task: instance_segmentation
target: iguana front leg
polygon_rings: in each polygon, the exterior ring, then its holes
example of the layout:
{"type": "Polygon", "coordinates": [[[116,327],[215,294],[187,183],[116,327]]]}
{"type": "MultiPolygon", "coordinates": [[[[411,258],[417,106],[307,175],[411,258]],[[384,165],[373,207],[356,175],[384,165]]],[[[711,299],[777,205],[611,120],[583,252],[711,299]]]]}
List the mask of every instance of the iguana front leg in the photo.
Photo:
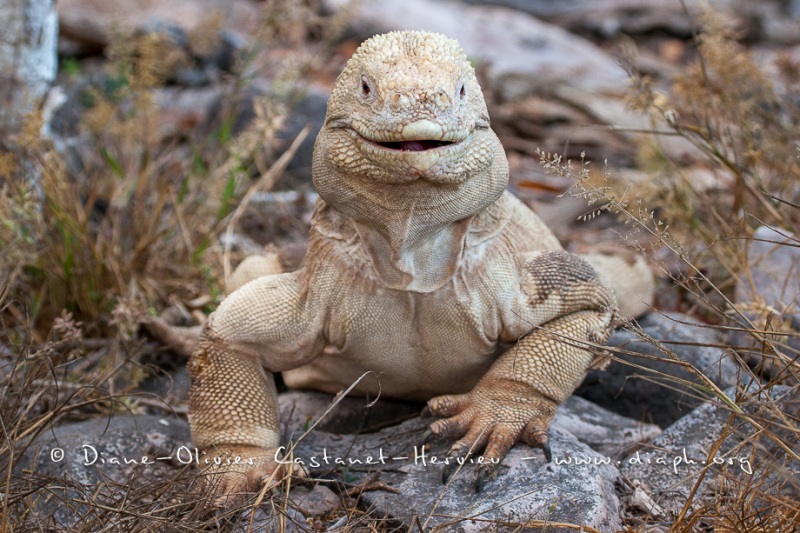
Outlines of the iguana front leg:
{"type": "Polygon", "coordinates": [[[188,366],[191,382],[189,405],[189,417],[194,444],[204,452],[201,460],[208,459],[215,496],[224,499],[243,492],[256,490],[265,479],[281,473],[274,454],[279,444],[279,415],[275,388],[272,373],[295,368],[307,363],[321,352],[323,345],[318,306],[311,305],[300,287],[304,271],[263,277],[246,285],[229,296],[209,318],[188,366]]]}
{"type": "MultiPolygon", "coordinates": [[[[615,302],[613,293],[599,282],[593,269],[577,256],[560,251],[526,254],[522,262],[522,291],[529,315],[543,324],[523,337],[498,359],[468,394],[438,396],[427,403],[432,414],[448,418],[436,421],[430,427],[432,434],[443,439],[458,439],[452,446],[448,455],[454,458],[483,451],[484,462],[478,467],[476,490],[480,490],[484,481],[517,441],[544,448],[546,457],[550,460],[547,431],[559,405],[566,400],[580,383],[588,368],[603,362],[594,345],[605,343],[612,331],[615,302]]],[[[443,481],[447,482],[458,463],[450,462],[443,472],[443,481]]]]}

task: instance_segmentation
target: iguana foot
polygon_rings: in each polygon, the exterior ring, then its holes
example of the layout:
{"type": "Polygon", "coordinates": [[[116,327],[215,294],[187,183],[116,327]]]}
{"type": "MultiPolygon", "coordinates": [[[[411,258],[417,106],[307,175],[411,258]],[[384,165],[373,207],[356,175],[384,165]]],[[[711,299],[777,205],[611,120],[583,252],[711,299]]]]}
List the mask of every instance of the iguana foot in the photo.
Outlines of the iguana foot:
{"type": "Polygon", "coordinates": [[[210,498],[209,507],[229,509],[241,504],[249,493],[260,492],[266,485],[270,488],[277,486],[288,475],[296,473],[292,465],[279,461],[274,451],[254,446],[229,446],[206,450],[200,457],[200,465],[209,465],[203,472],[203,481],[200,488],[205,497],[210,498]]]}
{"type": "Polygon", "coordinates": [[[556,402],[547,398],[526,384],[510,380],[484,379],[468,394],[437,396],[427,403],[432,415],[446,417],[431,424],[430,431],[441,440],[457,439],[448,453],[448,462],[443,473],[443,483],[447,483],[459,466],[458,459],[476,455],[483,449],[482,461],[479,465],[476,480],[476,490],[480,491],[485,481],[493,474],[512,446],[520,441],[532,446],[543,448],[547,461],[551,460],[547,432],[558,406],[556,402]]]}

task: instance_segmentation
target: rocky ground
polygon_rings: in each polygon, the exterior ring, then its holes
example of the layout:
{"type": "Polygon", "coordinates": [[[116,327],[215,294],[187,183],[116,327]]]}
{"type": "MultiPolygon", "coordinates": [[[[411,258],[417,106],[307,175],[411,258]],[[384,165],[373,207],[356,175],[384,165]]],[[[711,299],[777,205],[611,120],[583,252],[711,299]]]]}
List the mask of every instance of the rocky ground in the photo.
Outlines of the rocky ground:
{"type": "MultiPolygon", "coordinates": [[[[735,481],[755,480],[765,514],[776,498],[800,499],[797,475],[800,465],[780,443],[751,423],[765,405],[775,405],[796,428],[800,407],[797,384],[760,390],[767,382],[748,378],[742,361],[758,357],[760,346],[743,333],[709,326],[664,275],[655,311],[611,337],[615,360],[607,371],[590,373],[578,391],[560,409],[550,432],[554,460],[547,464],[541,451],[518,445],[479,495],[472,490],[473,466],[466,464],[447,487],[440,482],[445,444],[424,448],[419,444],[427,422],[418,416],[421,406],[381,398],[373,405],[356,398],[335,399],[322,393],[287,391],[279,395],[285,440],[310,476],[232,520],[234,530],[341,531],[371,526],[380,530],[515,531],[524,526],[564,532],[581,523],[590,531],[666,531],[698,509],[726,497],[735,481]]],[[[427,29],[457,38],[478,67],[495,128],[509,154],[512,190],[537,211],[569,248],[615,239],[622,225],[611,216],[591,217],[585,200],[565,194],[572,185],[543,171],[537,150],[593,161],[592,173],[622,182],[649,179],[641,163],[642,131],[653,129],[651,119],[629,108],[630,78],[620,64],[665,81],[697,54],[692,45],[693,17],[699,1],[389,0],[348,7],[343,0],[324,0],[319,7],[346,26],[336,44],[321,52],[300,22],[285,37],[314,70],[287,83],[299,86],[274,151],[282,154],[307,124],[311,129],[274,188],[253,195],[236,231],[225,236],[242,254],[255,253],[271,242],[289,247],[289,266],[301,256],[314,196],[310,178],[311,148],[322,121],[332,80],[361,38],[394,29],[427,29]],[[620,50],[633,48],[638,52],[626,60],[620,50]]],[[[286,90],[273,65],[291,53],[286,45],[263,50],[234,102],[227,86],[237,56],[260,36],[263,3],[252,0],[140,1],[60,0],[62,71],[52,101],[52,137],[77,176],[87,136],[79,127],[87,87],[109,82],[101,68],[120,26],[170,35],[175,63],[166,83],[154,92],[160,111],[155,136],[178,147],[191,130],[214,131],[220,107],[235,105],[231,132],[242,131],[258,113],[251,98],[286,90]],[[211,31],[216,38],[204,49],[197,37],[211,31]]],[[[183,362],[163,352],[156,360],[161,370],[132,394],[148,414],[103,416],[41,430],[13,475],[30,477],[35,500],[28,522],[49,529],[79,530],[97,510],[85,501],[102,501],[112,508],[124,499],[163,500],[165,510],[193,486],[192,448],[185,415],[188,383],[183,362]],[[71,479],[59,491],[52,479],[71,479]],[[154,493],[165,479],[175,483],[154,493]]],[[[741,38],[766,64],[785,53],[800,61],[800,1],[714,0],[716,9],[729,9],[740,22],[741,38]]],[[[797,236],[764,227],[750,249],[751,279],[736,286],[737,302],[764,300],[776,306],[800,293],[797,236]]],[[[684,139],[658,139],[660,148],[711,189],[726,187],[684,139]]],[[[129,523],[130,515],[118,515],[120,528],[172,527],[163,514],[129,523]]],[[[782,317],[797,332],[800,313],[782,317]]],[[[783,343],[796,351],[796,333],[783,343]]],[[[697,522],[691,526],[708,531],[714,524],[697,522]]]]}

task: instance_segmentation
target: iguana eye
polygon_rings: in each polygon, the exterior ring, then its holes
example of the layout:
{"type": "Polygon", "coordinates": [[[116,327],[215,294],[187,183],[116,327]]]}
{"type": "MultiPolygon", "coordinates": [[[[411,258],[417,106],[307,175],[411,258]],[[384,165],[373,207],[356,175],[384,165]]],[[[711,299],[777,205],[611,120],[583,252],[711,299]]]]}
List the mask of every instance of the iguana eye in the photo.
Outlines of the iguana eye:
{"type": "Polygon", "coordinates": [[[372,92],[372,90],[370,86],[369,81],[366,76],[362,76],[361,79],[361,88],[362,96],[365,97],[369,97],[372,92]]]}
{"type": "Polygon", "coordinates": [[[466,93],[465,86],[464,82],[461,82],[460,85],[458,92],[459,99],[463,101],[466,97],[466,93]]]}

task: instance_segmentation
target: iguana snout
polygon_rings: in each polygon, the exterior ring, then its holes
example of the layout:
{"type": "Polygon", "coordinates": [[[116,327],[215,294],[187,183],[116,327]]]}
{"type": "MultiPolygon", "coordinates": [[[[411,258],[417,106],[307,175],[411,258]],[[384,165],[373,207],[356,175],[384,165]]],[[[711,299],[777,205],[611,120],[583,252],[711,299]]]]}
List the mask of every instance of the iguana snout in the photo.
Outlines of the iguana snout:
{"type": "Polygon", "coordinates": [[[463,80],[453,68],[452,62],[443,64],[429,57],[420,64],[413,50],[402,55],[389,57],[383,63],[370,65],[368,70],[383,71],[380,75],[362,73],[360,86],[354,89],[359,94],[352,113],[343,122],[344,127],[351,129],[356,147],[366,157],[393,160],[409,169],[401,174],[406,179],[428,178],[435,181],[442,173],[429,171],[453,159],[462,157],[472,141],[472,136],[478,122],[475,110],[470,108],[463,80]]]}

